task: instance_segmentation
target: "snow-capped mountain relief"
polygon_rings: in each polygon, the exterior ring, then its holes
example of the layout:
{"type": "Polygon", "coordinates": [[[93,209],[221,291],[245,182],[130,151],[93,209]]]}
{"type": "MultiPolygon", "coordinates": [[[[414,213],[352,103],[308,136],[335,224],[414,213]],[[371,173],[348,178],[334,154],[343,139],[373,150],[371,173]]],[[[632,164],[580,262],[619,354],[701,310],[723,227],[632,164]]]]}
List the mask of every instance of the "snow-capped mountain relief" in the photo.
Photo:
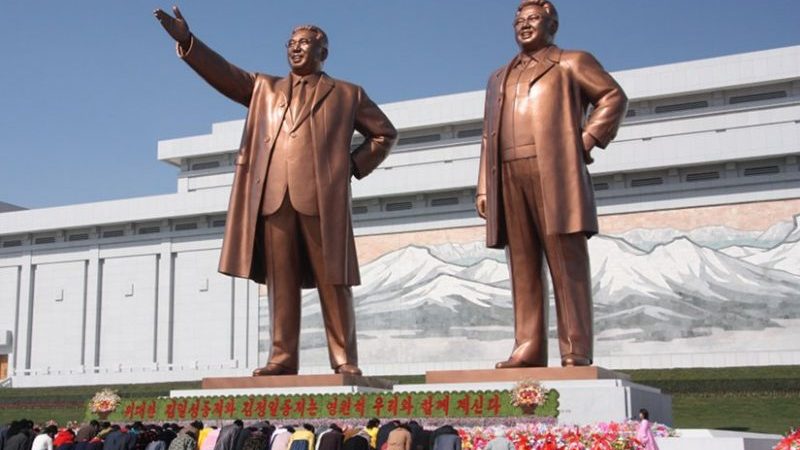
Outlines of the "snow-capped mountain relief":
{"type": "MultiPolygon", "coordinates": [[[[599,235],[589,240],[596,333],[601,340],[630,339],[641,342],[669,340],[709,335],[710,330],[762,330],[781,326],[780,320],[800,318],[800,222],[797,216],[794,221],[780,222],[765,231],[739,232],[723,227],[705,227],[685,233],[674,230],[635,230],[616,236],[599,235]]],[[[387,253],[361,267],[362,285],[353,288],[359,333],[393,331],[391,335],[408,339],[453,335],[464,336],[467,331],[471,339],[490,340],[513,337],[513,311],[510,279],[504,251],[486,249],[481,240],[464,244],[446,243],[427,246],[407,246],[387,253]]],[[[322,328],[321,317],[316,291],[306,291],[304,298],[304,327],[322,328]]],[[[551,304],[551,325],[556,320],[551,304]]]]}

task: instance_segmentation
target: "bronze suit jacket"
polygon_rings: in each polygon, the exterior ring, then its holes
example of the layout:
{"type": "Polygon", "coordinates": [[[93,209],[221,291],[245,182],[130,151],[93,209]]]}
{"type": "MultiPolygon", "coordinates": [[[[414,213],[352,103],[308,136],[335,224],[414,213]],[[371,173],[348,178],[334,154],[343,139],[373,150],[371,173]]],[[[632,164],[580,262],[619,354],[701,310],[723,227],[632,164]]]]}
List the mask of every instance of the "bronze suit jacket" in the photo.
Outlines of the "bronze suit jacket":
{"type": "MultiPolygon", "coordinates": [[[[371,172],[386,158],[396,139],[397,132],[386,116],[368,97],[361,87],[339,80],[335,80],[322,73],[307,120],[311,120],[313,161],[316,168],[315,184],[318,196],[322,244],[325,263],[325,281],[332,284],[357,285],[360,281],[351,217],[350,176],[362,178],[371,172]],[[365,141],[351,153],[350,146],[354,129],[365,135],[365,141]]],[[[178,45],[178,53],[196,72],[221,93],[249,108],[238,153],[219,268],[221,273],[265,283],[266,274],[264,257],[266,249],[257,230],[261,202],[268,166],[277,135],[289,106],[290,79],[245,71],[229,63],[193,36],[190,49],[184,53],[178,45]]],[[[313,276],[306,272],[304,287],[313,287],[313,276]]]]}
{"type": "MultiPolygon", "coordinates": [[[[590,236],[598,232],[598,225],[592,184],[586,165],[592,159],[583,151],[582,132],[587,132],[595,138],[599,147],[605,148],[615,136],[627,109],[627,98],[618,84],[588,52],[563,50],[553,45],[542,56],[536,66],[529,94],[535,98],[533,116],[535,120],[529,125],[537,150],[537,161],[540,171],[547,234],[559,234],[583,232],[590,236]],[[590,104],[595,106],[589,117],[585,119],[587,108],[590,104]]],[[[509,64],[499,69],[490,76],[486,92],[484,123],[479,176],[477,193],[487,195],[487,247],[502,248],[507,244],[503,207],[499,145],[500,124],[503,106],[506,77],[516,61],[516,56],[509,64]]]]}

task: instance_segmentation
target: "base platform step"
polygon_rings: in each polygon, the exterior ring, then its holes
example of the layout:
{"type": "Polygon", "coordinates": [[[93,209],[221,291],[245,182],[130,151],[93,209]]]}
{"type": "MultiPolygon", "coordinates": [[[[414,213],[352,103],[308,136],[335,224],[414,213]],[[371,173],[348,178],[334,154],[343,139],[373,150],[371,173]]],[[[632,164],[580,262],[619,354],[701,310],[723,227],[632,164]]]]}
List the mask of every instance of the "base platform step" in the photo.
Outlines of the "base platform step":
{"type": "Polygon", "coordinates": [[[425,378],[427,384],[442,383],[464,383],[471,382],[475,383],[492,382],[518,381],[529,378],[541,381],[570,380],[584,380],[615,379],[630,380],[629,375],[594,366],[585,366],[581,367],[551,367],[467,370],[427,371],[425,378]]]}
{"type": "Polygon", "coordinates": [[[231,389],[254,388],[276,388],[299,387],[354,386],[369,388],[374,388],[391,390],[393,386],[393,381],[380,377],[358,376],[338,374],[318,374],[314,375],[291,375],[269,376],[229,377],[207,378],[202,379],[202,389],[231,389]]]}

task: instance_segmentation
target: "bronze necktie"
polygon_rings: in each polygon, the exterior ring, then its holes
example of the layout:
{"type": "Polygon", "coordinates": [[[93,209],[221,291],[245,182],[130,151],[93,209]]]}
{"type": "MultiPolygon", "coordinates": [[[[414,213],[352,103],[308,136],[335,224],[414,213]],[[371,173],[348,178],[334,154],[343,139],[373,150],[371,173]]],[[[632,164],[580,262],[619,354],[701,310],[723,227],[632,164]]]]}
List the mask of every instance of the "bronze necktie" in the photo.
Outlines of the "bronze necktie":
{"type": "Polygon", "coordinates": [[[306,102],[306,90],[307,80],[302,78],[296,87],[297,91],[294,102],[292,111],[293,121],[299,120],[301,113],[306,102]]]}

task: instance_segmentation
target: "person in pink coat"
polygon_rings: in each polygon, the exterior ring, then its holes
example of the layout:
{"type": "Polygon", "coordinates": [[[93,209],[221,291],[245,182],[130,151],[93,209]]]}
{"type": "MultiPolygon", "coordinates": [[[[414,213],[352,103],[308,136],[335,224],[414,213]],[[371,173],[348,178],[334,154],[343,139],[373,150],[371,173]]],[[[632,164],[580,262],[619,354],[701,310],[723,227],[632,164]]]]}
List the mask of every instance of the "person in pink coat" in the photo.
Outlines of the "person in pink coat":
{"type": "Polygon", "coordinates": [[[637,432],[637,439],[642,443],[644,450],[659,450],[654,436],[651,429],[651,424],[649,420],[649,413],[647,409],[640,409],[639,414],[640,423],[637,432]]]}
{"type": "Polygon", "coordinates": [[[219,437],[220,429],[214,428],[207,432],[203,439],[202,444],[199,444],[199,450],[213,450],[219,437]]]}

